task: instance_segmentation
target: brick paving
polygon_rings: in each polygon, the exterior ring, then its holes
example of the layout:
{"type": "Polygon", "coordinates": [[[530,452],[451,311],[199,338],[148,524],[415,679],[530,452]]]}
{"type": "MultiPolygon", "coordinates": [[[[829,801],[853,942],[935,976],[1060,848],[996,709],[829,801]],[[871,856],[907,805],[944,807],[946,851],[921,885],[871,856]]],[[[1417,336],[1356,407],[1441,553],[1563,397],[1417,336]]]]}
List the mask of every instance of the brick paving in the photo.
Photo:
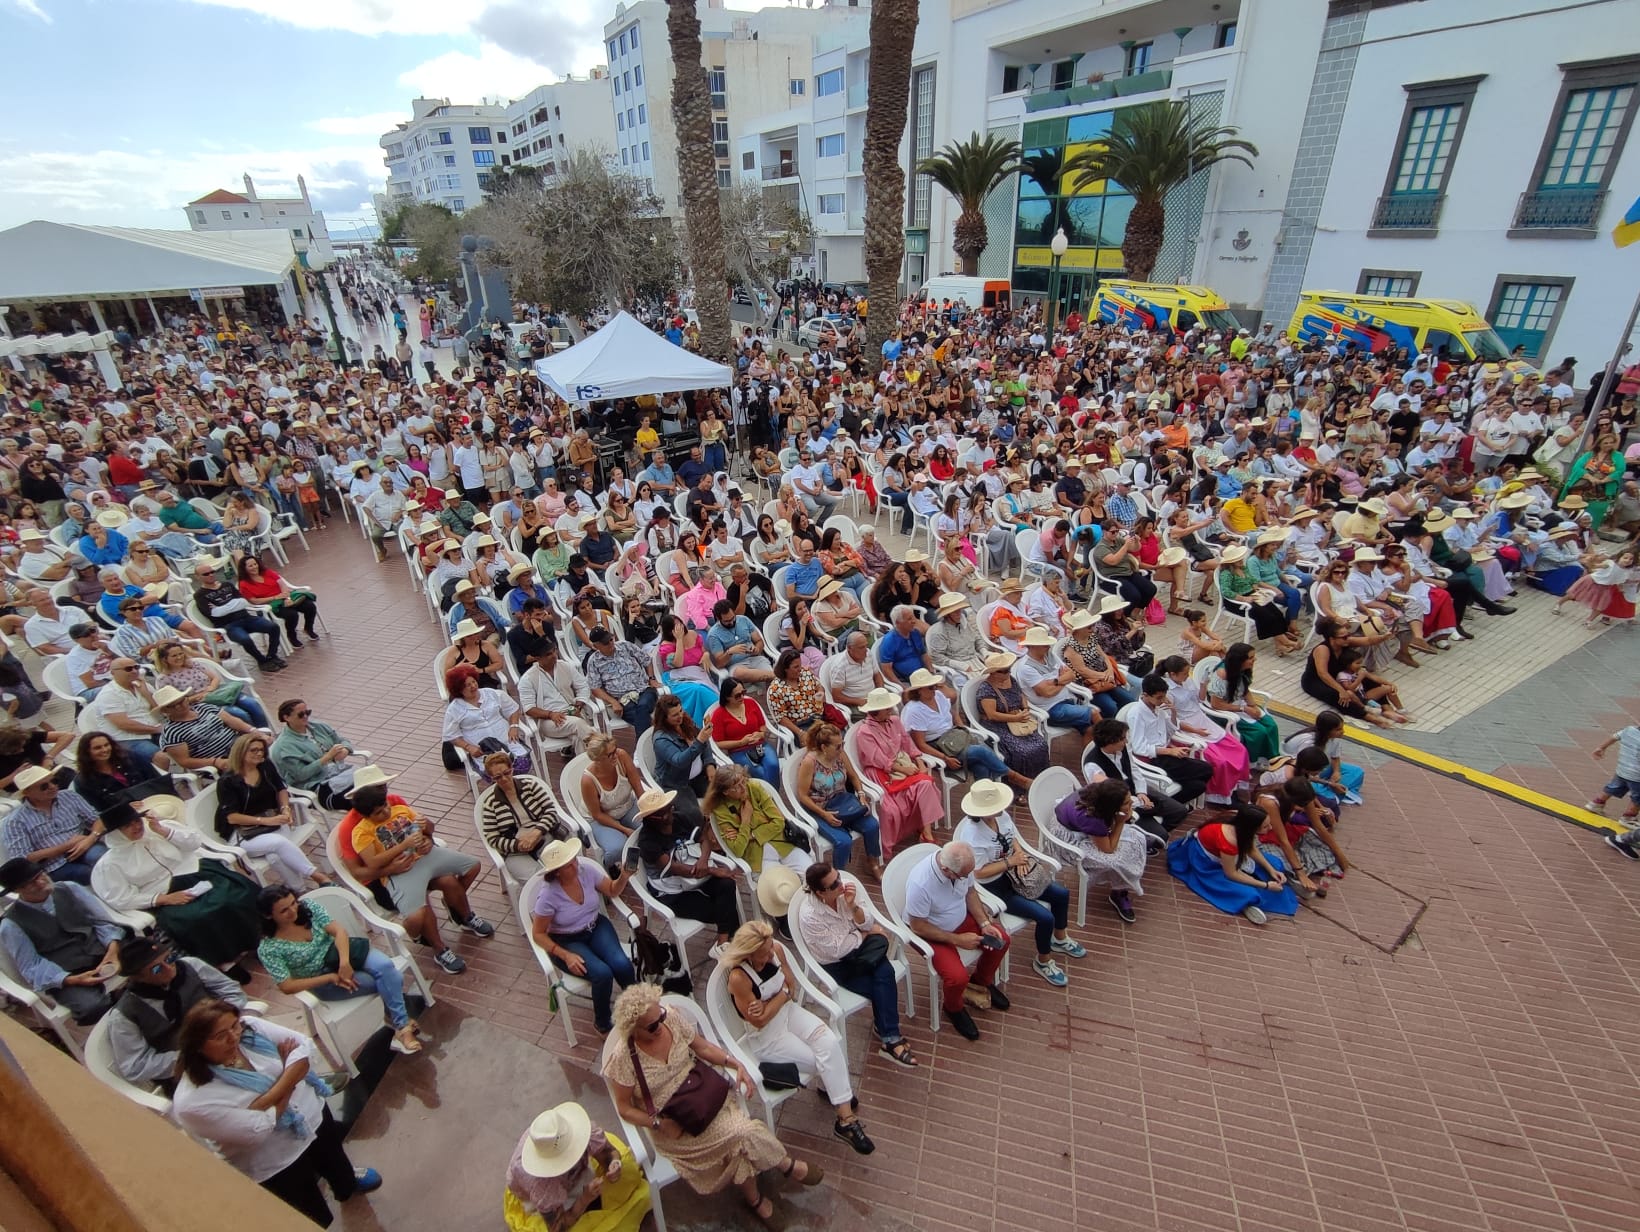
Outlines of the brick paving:
{"type": "MultiPolygon", "coordinates": [[[[1640,954],[1640,878],[1587,832],[1393,760],[1370,771],[1367,806],[1349,811],[1340,836],[1360,868],[1315,909],[1260,930],[1214,911],[1153,865],[1132,928],[1095,902],[1068,990],[1053,990],[1015,962],[1012,1012],[982,1014],[980,1043],[928,1030],[926,1016],[907,1028],[924,1066],[908,1073],[864,1054],[864,1030],[853,1032],[862,1110],[879,1150],[862,1160],[829,1135],[828,1114],[815,1099],[788,1100],[779,1120],[787,1144],[824,1161],[840,1200],[821,1217],[783,1204],[781,1226],[848,1228],[895,1222],[921,1229],[1321,1229],[1624,1230],[1640,1225],[1640,1092],[1630,1035],[1640,1010],[1640,988],[1622,960],[1640,954]]],[[[268,702],[299,694],[400,778],[396,783],[457,847],[478,852],[467,785],[438,761],[439,707],[428,676],[442,641],[397,559],[377,566],[356,531],[337,525],[288,571],[318,593],[334,635],[259,686],[268,702]]],[[[495,940],[457,939],[468,973],[434,980],[439,997],[537,1047],[600,1105],[590,1022],[578,1017],[582,1044],[571,1051],[495,877],[487,874],[475,897],[499,929],[495,940]]],[[[343,1226],[435,1226],[437,1189],[391,1186],[343,1226]]],[[[680,1201],[673,1227],[752,1226],[732,1198],[715,1205],[680,1201]]],[[[499,1181],[505,1158],[468,1158],[456,1133],[442,1147],[451,1166],[499,1181]]],[[[1622,651],[1614,633],[1563,669],[1568,676],[1602,672],[1599,656],[1622,651]]],[[[487,1106],[481,1115],[522,1127],[539,1109],[525,1096],[517,1107],[487,1106]]],[[[401,1132],[428,1135],[451,1123],[406,1113],[401,1132]]],[[[440,1072],[436,1083],[455,1101],[460,1075],[440,1072]]],[[[410,1065],[439,1065],[439,1045],[410,1065]]]]}

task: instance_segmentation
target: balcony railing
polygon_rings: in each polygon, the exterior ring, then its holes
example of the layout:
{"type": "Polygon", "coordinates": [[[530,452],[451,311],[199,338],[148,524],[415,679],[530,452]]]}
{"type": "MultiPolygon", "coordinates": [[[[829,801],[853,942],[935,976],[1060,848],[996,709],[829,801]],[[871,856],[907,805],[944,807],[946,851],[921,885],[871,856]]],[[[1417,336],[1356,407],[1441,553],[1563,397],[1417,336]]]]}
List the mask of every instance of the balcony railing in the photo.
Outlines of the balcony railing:
{"type": "Polygon", "coordinates": [[[1560,229],[1593,231],[1607,195],[1605,190],[1575,189],[1530,191],[1520,195],[1512,227],[1518,229],[1560,229]]]}
{"type": "Polygon", "coordinates": [[[1377,230],[1431,230],[1437,227],[1444,200],[1444,194],[1390,194],[1379,198],[1374,211],[1372,227],[1377,230]]]}
{"type": "Polygon", "coordinates": [[[864,224],[864,218],[863,209],[850,209],[847,214],[847,226],[849,230],[854,231],[863,230],[864,224]]]}
{"type": "Polygon", "coordinates": [[[867,81],[858,81],[849,85],[847,92],[847,108],[851,110],[865,107],[867,103],[867,81]]]}
{"type": "Polygon", "coordinates": [[[782,179],[794,177],[798,174],[797,165],[793,162],[774,164],[762,167],[762,180],[767,182],[782,179]]]}

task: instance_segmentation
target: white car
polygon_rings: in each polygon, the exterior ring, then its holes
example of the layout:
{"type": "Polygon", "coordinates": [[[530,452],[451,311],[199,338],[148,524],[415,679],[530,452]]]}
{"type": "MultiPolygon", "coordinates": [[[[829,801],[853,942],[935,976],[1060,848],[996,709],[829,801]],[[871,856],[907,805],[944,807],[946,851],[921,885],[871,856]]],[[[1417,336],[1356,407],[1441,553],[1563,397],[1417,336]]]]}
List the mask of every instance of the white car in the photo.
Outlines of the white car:
{"type": "Polygon", "coordinates": [[[814,317],[803,324],[798,335],[800,344],[811,347],[817,346],[824,342],[834,345],[840,345],[847,342],[851,337],[853,329],[851,324],[825,317],[814,317]]]}

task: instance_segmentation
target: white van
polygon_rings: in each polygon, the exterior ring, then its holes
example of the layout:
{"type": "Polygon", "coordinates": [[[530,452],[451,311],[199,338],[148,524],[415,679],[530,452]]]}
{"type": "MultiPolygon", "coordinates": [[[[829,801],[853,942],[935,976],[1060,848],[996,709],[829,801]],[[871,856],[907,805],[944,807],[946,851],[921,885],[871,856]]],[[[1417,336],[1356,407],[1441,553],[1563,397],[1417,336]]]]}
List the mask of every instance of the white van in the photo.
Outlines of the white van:
{"type": "Polygon", "coordinates": [[[1009,311],[1011,299],[1011,286],[1008,279],[996,279],[974,276],[942,275],[929,279],[919,294],[920,302],[937,306],[947,301],[963,303],[973,310],[983,309],[1009,311]]]}

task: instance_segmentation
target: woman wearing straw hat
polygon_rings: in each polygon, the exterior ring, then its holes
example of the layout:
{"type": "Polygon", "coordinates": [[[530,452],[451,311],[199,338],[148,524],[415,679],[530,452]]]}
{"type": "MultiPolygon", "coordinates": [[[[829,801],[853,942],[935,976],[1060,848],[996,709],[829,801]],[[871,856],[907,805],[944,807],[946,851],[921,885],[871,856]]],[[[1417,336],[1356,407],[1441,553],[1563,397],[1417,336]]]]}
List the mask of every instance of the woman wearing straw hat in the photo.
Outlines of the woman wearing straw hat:
{"type": "Polygon", "coordinates": [[[440,660],[439,667],[446,675],[457,668],[465,666],[477,671],[480,688],[500,691],[505,688],[504,666],[498,641],[485,638],[483,627],[469,617],[458,623],[451,635],[451,645],[440,660]]]}
{"type": "MultiPolygon", "coordinates": [[[[759,1191],[758,1174],[772,1167],[803,1186],[819,1185],[825,1176],[819,1166],[793,1157],[763,1123],[748,1116],[741,1101],[725,1091],[713,1115],[693,1133],[666,1109],[698,1067],[708,1070],[707,1087],[722,1089],[723,1069],[730,1070],[729,1080],[747,1097],[757,1089],[751,1075],[722,1048],[699,1036],[693,1016],[664,1006],[659,986],[641,982],[622,992],[615,1005],[615,1030],[604,1052],[603,1072],[613,1088],[615,1109],[623,1119],[650,1132],[657,1150],[698,1194],[714,1194],[734,1185],[757,1218],[766,1222],[773,1217],[773,1203],[759,1191]]],[[[697,1097],[689,1102],[692,1114],[710,1111],[697,1097]]]]}
{"type": "Polygon", "coordinates": [[[539,1114],[521,1137],[508,1166],[503,1212],[509,1232],[601,1232],[636,1229],[652,1205],[647,1184],[632,1155],[619,1138],[596,1125],[578,1103],[566,1102],[539,1114]]]}
{"type": "MultiPolygon", "coordinates": [[[[1259,639],[1274,639],[1282,655],[1291,652],[1299,643],[1282,594],[1271,587],[1262,585],[1248,568],[1249,553],[1247,548],[1239,544],[1233,544],[1222,553],[1218,582],[1224,599],[1238,601],[1245,606],[1259,639]]],[[[1267,544],[1265,550],[1274,551],[1267,544]]]]}
{"type": "Polygon", "coordinates": [[[971,786],[962,803],[963,817],[953,832],[953,841],[967,842],[973,850],[975,863],[973,874],[979,885],[1002,900],[1006,910],[1033,921],[1036,949],[1033,970],[1053,987],[1065,987],[1069,980],[1054,959],[1059,953],[1075,959],[1086,956],[1086,949],[1067,935],[1069,890],[1053,881],[1049,870],[1024,850],[1010,811],[1015,798],[1012,789],[1001,783],[982,779],[971,786]]]}
{"type": "MultiPolygon", "coordinates": [[[[776,940],[771,925],[760,920],[744,923],[719,956],[719,966],[727,973],[726,984],[737,1015],[747,1024],[740,1043],[761,1063],[796,1065],[801,1080],[813,1073],[820,1081],[820,1093],[835,1109],[834,1133],[860,1155],[870,1155],[875,1148],[857,1114],[844,1043],[824,1021],[795,1001],[798,984],[787,949],[776,940]]],[[[783,879],[787,904],[798,886],[796,875],[783,879]]]]}
{"type": "Polygon", "coordinates": [[[601,899],[617,900],[626,888],[632,873],[625,868],[613,879],[592,861],[582,857],[583,846],[577,837],[549,841],[540,852],[540,866],[545,878],[531,909],[531,938],[559,969],[588,981],[592,986],[595,1022],[598,1031],[606,1035],[612,1028],[612,994],[615,986],[628,987],[637,979],[634,968],[601,904],[601,899]]]}
{"type": "Polygon", "coordinates": [[[933,825],[945,816],[939,790],[918,759],[921,752],[906,731],[897,713],[900,697],[884,687],[871,690],[863,707],[866,720],[857,726],[857,747],[860,767],[885,793],[878,812],[884,853],[891,851],[915,835],[920,842],[932,842],[933,825]]]}
{"type": "Polygon", "coordinates": [[[1029,706],[1024,688],[1015,679],[1012,672],[1019,657],[1008,651],[999,651],[988,656],[984,662],[985,675],[975,693],[982,725],[999,738],[1003,757],[1013,771],[1028,778],[1036,776],[1048,767],[1050,756],[1048,741],[1029,706]]]}
{"type": "Polygon", "coordinates": [[[645,870],[647,885],[658,900],[684,918],[714,926],[717,946],[726,943],[740,922],[735,869],[710,860],[717,844],[713,830],[689,823],[675,814],[674,803],[678,793],[651,788],[642,793],[636,804],[639,826],[635,846],[645,870]]]}

